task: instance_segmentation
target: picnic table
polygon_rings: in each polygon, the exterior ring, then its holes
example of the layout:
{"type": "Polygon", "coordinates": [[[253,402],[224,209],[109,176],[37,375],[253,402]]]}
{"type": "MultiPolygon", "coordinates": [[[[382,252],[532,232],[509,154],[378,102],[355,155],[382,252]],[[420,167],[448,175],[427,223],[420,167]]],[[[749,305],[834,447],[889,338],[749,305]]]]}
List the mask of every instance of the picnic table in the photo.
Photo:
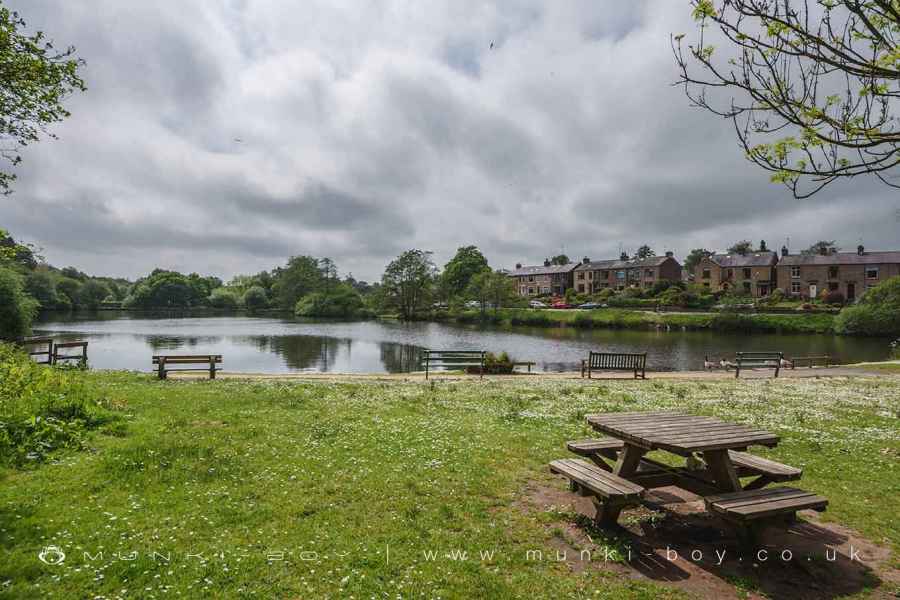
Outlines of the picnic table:
{"type": "Polygon", "coordinates": [[[569,441],[568,450],[591,460],[563,459],[550,462],[550,471],[568,477],[573,490],[593,498],[597,509],[596,521],[600,524],[613,524],[623,508],[640,503],[645,489],[674,485],[702,496],[709,511],[740,527],[740,534],[746,540],[752,540],[756,525],[767,518],[784,516],[792,519],[798,509],[825,510],[827,499],[806,491],[790,487],[765,488],[768,484],[796,480],[802,476],[802,470],[745,452],[751,446],[776,447],[780,437],[767,431],[710,417],[667,411],[592,414],[585,417],[591,427],[610,436],[606,438],[569,441]],[[676,467],[645,457],[650,451],[664,451],[687,458],[685,467],[676,467]],[[753,476],[753,480],[742,486],[740,478],[753,476]]]}

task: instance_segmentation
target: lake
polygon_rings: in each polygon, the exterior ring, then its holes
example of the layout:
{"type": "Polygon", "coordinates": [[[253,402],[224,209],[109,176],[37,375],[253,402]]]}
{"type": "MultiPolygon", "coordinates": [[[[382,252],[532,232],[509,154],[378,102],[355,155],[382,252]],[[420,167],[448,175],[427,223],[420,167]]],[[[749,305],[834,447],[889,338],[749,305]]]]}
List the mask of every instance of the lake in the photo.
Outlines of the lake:
{"type": "Polygon", "coordinates": [[[133,313],[109,311],[96,313],[46,314],[35,325],[35,335],[51,335],[63,341],[88,340],[91,368],[150,371],[153,353],[222,354],[225,371],[264,373],[317,372],[364,373],[395,373],[419,370],[423,349],[483,349],[495,352],[507,351],[514,360],[536,361],[538,371],[574,371],[589,351],[648,352],[648,370],[702,370],[704,355],[713,360],[733,356],[736,351],[779,350],[790,356],[830,354],[840,362],[878,361],[889,357],[888,339],[820,335],[740,334],[708,332],[654,331],[449,325],[437,323],[381,321],[339,322],[272,317],[222,316],[157,317],[133,313]]]}

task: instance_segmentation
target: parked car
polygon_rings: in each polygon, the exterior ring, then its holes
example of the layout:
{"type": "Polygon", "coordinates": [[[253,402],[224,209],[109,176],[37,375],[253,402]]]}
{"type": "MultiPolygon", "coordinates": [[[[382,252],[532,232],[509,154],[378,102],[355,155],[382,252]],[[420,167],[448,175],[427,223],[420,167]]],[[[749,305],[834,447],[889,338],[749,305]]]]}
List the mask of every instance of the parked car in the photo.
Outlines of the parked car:
{"type": "Polygon", "coordinates": [[[466,308],[474,309],[478,309],[482,306],[481,305],[478,301],[472,300],[469,301],[465,303],[466,308]]]}
{"type": "Polygon", "coordinates": [[[531,300],[529,303],[529,307],[535,309],[546,308],[549,306],[545,303],[537,300],[531,300]]]}
{"type": "Polygon", "coordinates": [[[573,308],[573,305],[569,304],[564,301],[557,301],[552,304],[552,308],[557,309],[568,309],[573,308]]]}
{"type": "Polygon", "coordinates": [[[603,308],[607,306],[601,303],[593,302],[588,302],[578,306],[578,308],[583,309],[594,309],[603,308]]]}

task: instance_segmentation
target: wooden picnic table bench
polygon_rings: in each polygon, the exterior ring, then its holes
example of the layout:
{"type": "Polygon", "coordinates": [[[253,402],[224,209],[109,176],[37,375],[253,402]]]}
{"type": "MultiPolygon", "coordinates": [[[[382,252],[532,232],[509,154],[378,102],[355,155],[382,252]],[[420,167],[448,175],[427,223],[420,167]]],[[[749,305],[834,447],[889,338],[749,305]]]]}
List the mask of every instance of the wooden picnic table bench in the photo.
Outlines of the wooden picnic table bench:
{"type": "Polygon", "coordinates": [[[482,350],[425,350],[423,354],[423,360],[425,368],[425,376],[427,380],[432,366],[437,366],[445,368],[460,367],[478,367],[480,378],[483,378],[486,351],[482,350]]]}
{"type": "Polygon", "coordinates": [[[524,366],[527,367],[527,370],[530,374],[532,367],[536,365],[536,362],[532,361],[513,361],[512,364],[513,369],[520,366],[524,366]]]}
{"type": "MultiPolygon", "coordinates": [[[[588,423],[595,429],[611,436],[606,438],[573,440],[567,443],[568,450],[593,461],[593,467],[645,488],[651,488],[675,485],[709,498],[716,506],[710,510],[733,523],[741,524],[748,506],[763,503],[763,499],[772,499],[765,511],[753,512],[753,519],[792,515],[798,510],[820,506],[821,496],[806,504],[801,499],[816,496],[795,488],[779,488],[795,490],[796,499],[778,498],[761,493],[761,488],[769,483],[796,480],[802,476],[802,470],[744,452],[748,447],[756,445],[774,447],[779,441],[778,436],[772,433],[738,424],[727,423],[716,418],[664,411],[611,413],[586,416],[588,423]],[[646,457],[647,452],[661,450],[689,458],[686,467],[673,467],[646,457]],[[741,477],[755,477],[745,485],[741,485],[741,477]],[[756,498],[746,504],[737,501],[744,498],[756,498]],[[702,462],[695,457],[695,452],[703,457],[702,462]]],[[[573,480],[574,471],[552,467],[554,471],[573,480]]],[[[598,501],[605,502],[601,494],[598,501]]]]}
{"type": "Polygon", "coordinates": [[[53,350],[52,363],[57,365],[61,361],[66,361],[73,360],[77,361],[83,365],[87,365],[88,356],[87,351],[88,345],[88,341],[73,341],[69,342],[55,342],[52,348],[53,350]],[[80,349],[80,352],[70,353],[72,349],[80,349]],[[60,350],[64,351],[62,354],[60,350]]]}
{"type": "Polygon", "coordinates": [[[54,341],[52,337],[41,337],[26,337],[19,340],[19,344],[28,351],[29,356],[36,357],[46,357],[43,359],[34,359],[39,364],[53,364],[53,347],[54,341]]]}
{"type": "Polygon", "coordinates": [[[783,352],[737,352],[735,363],[735,378],[739,377],[741,369],[754,368],[767,368],[776,370],[774,375],[777,379],[784,358],[783,352]]]}
{"type": "Polygon", "coordinates": [[[581,367],[581,375],[583,379],[586,375],[590,379],[593,371],[603,371],[618,370],[633,371],[635,379],[639,378],[646,379],[646,353],[613,353],[595,352],[591,351],[588,358],[582,360],[581,367]]]}
{"type": "Polygon", "coordinates": [[[186,371],[209,371],[209,379],[215,379],[218,365],[222,363],[222,355],[154,355],[152,358],[152,364],[157,366],[157,370],[159,379],[166,379],[169,372],[186,371]],[[202,365],[207,365],[202,367],[180,366],[183,365],[202,365]],[[175,364],[175,369],[169,366],[175,364]]]}
{"type": "Polygon", "coordinates": [[[570,480],[571,489],[585,496],[591,496],[596,508],[595,522],[600,525],[610,525],[615,523],[621,510],[628,506],[638,505],[644,493],[644,488],[582,459],[559,459],[551,462],[549,466],[552,473],[562,474],[570,480]]]}

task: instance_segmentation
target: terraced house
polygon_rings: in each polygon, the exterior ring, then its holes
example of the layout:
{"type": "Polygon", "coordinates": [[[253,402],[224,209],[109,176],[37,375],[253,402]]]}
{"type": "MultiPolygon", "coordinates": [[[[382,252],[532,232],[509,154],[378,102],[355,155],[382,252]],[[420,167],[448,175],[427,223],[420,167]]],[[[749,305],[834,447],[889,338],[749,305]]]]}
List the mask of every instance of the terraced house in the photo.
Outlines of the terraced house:
{"type": "Polygon", "coordinates": [[[833,248],[822,249],[819,254],[789,254],[787,248],[782,248],[782,257],[778,264],[777,273],[778,287],[791,296],[808,299],[820,297],[826,291],[841,294],[847,302],[852,302],[866,290],[891,277],[900,275],[900,251],[867,252],[861,244],[855,252],[838,252],[833,248]]]}
{"type": "Polygon", "coordinates": [[[715,291],[725,291],[732,290],[754,297],[767,296],[776,286],[776,265],[779,259],[775,252],[767,251],[761,251],[742,254],[714,254],[704,258],[696,266],[694,272],[694,282],[715,291]]]}
{"type": "Polygon", "coordinates": [[[607,288],[622,290],[628,287],[650,288],[661,280],[681,281],[682,265],[675,259],[672,252],[667,252],[665,256],[653,257],[642,259],[629,259],[625,254],[618,260],[592,261],[587,257],[574,269],[574,288],[577,293],[594,293],[607,288]]]}
{"type": "Polygon", "coordinates": [[[543,266],[524,266],[517,264],[516,269],[508,274],[516,280],[516,289],[519,296],[528,297],[543,295],[553,295],[562,296],[573,284],[573,271],[578,263],[571,263],[564,265],[552,264],[546,260],[543,266]]]}

